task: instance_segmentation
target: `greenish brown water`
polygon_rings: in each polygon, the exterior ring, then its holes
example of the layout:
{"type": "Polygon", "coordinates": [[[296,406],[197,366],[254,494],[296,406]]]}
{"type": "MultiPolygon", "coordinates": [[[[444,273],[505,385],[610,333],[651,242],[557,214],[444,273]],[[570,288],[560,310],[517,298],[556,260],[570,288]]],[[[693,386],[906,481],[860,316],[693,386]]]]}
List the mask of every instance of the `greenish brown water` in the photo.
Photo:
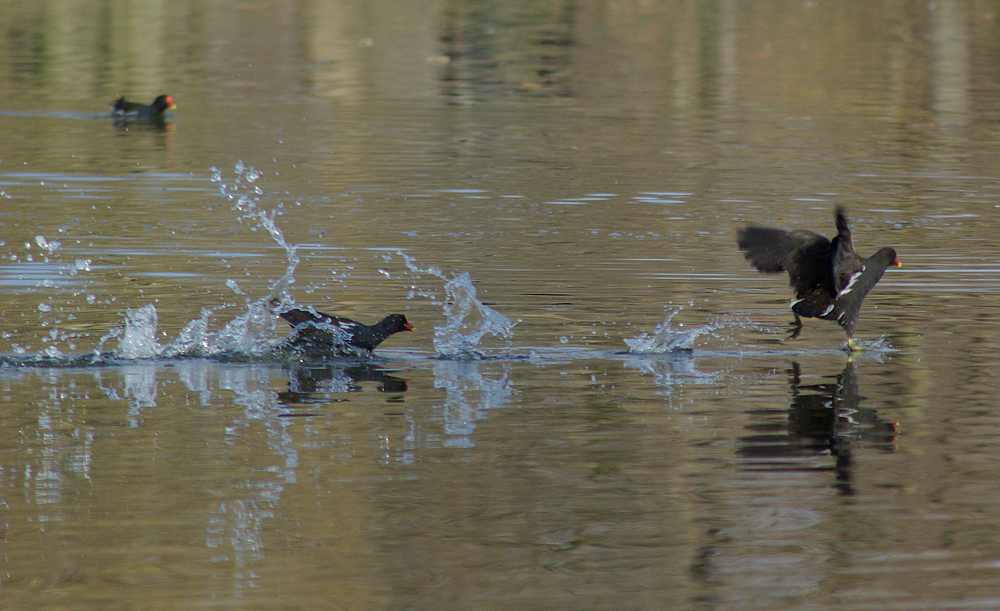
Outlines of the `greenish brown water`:
{"type": "Polygon", "coordinates": [[[230,180],[239,159],[260,169],[261,207],[285,203],[277,223],[301,258],[291,292],[299,301],[367,322],[403,311],[418,331],[389,339],[377,364],[154,359],[107,365],[0,367],[0,607],[16,609],[609,608],[988,608],[1000,606],[998,352],[1000,345],[1000,158],[1000,11],[994,3],[668,2],[542,2],[513,6],[483,2],[0,2],[0,354],[87,354],[135,308],[153,303],[159,318],[155,339],[166,346],[208,307],[213,330],[240,314],[288,269],[287,252],[221,197],[210,167],[230,180]],[[789,316],[784,278],[753,273],[734,245],[736,229],[750,222],[831,232],[834,205],[849,207],[859,252],[895,246],[906,266],[889,272],[865,302],[858,333],[872,350],[849,362],[836,326],[809,320],[800,339],[783,342],[789,316]],[[395,251],[402,249],[423,267],[470,273],[480,299],[518,323],[510,340],[485,342],[492,360],[435,359],[434,328],[445,323],[441,279],[409,270],[395,251]],[[672,334],[704,331],[688,354],[624,355],[624,340],[653,331],[670,305],[672,334]],[[179,106],[165,125],[112,123],[109,103],[121,94],[147,101],[170,92],[179,106]]]}

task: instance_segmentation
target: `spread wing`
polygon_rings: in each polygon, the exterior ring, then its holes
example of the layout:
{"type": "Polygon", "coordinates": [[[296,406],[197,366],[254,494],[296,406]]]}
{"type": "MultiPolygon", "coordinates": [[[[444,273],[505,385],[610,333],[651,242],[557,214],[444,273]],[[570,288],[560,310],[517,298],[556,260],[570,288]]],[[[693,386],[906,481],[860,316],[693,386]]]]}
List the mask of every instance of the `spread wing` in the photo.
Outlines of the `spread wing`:
{"type": "Polygon", "coordinates": [[[809,232],[795,232],[811,234],[811,239],[789,254],[787,267],[791,286],[794,290],[797,297],[802,298],[809,296],[820,298],[825,295],[829,299],[834,298],[833,283],[833,272],[831,262],[831,257],[833,246],[825,237],[809,232]]]}
{"type": "Polygon", "coordinates": [[[790,271],[789,266],[793,265],[792,254],[804,248],[816,247],[829,249],[829,241],[821,235],[808,231],[789,231],[773,228],[750,226],[739,230],[737,238],[738,246],[744,253],[745,258],[759,271],[767,273],[777,273],[783,271],[790,271]]]}
{"type": "Polygon", "coordinates": [[[797,270],[795,275],[802,275],[801,255],[813,256],[817,253],[829,253],[830,241],[817,233],[810,231],[787,231],[770,227],[759,227],[749,226],[740,230],[736,237],[736,243],[743,252],[743,256],[759,271],[771,274],[786,271],[791,274],[793,269],[797,270]]]}

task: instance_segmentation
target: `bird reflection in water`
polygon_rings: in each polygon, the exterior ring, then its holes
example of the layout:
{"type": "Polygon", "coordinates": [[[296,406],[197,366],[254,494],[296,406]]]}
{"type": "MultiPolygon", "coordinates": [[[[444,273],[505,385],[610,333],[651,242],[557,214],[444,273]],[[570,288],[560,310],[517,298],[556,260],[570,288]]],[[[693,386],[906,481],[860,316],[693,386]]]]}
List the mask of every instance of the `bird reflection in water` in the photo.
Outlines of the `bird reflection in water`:
{"type": "Polygon", "coordinates": [[[746,469],[757,471],[834,471],[836,479],[834,485],[841,494],[852,495],[853,451],[856,445],[861,444],[892,452],[899,427],[898,423],[881,418],[876,410],[862,405],[864,397],[860,395],[858,378],[853,361],[848,361],[843,371],[831,383],[803,384],[800,364],[794,361],[788,371],[791,399],[786,419],[770,419],[752,424],[754,434],[742,437],[739,454],[747,460],[746,469]],[[834,465],[816,465],[813,459],[830,454],[835,460],[834,465]]]}
{"type": "Polygon", "coordinates": [[[369,364],[364,364],[347,366],[326,364],[322,366],[313,366],[297,365],[289,369],[288,391],[278,393],[278,401],[285,406],[308,405],[322,405],[347,400],[343,398],[336,399],[332,395],[362,391],[364,382],[374,382],[378,392],[397,394],[405,393],[408,388],[406,380],[390,374],[388,370],[369,364]]]}

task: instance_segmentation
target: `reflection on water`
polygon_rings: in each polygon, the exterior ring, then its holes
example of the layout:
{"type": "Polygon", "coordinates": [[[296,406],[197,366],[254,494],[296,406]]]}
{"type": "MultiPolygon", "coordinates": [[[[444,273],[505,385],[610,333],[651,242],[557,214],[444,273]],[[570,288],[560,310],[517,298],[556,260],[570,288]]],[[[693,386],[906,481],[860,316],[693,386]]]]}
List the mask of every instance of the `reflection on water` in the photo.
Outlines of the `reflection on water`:
{"type": "Polygon", "coordinates": [[[489,411],[503,407],[511,398],[514,392],[514,388],[511,382],[509,365],[501,365],[499,373],[494,376],[484,375],[483,368],[474,362],[462,361],[439,361],[434,364],[434,387],[443,390],[445,394],[442,410],[444,436],[444,445],[448,447],[474,447],[473,436],[478,422],[486,418],[489,411]]]}
{"type": "Polygon", "coordinates": [[[791,401],[786,414],[781,410],[761,410],[751,427],[751,434],[742,437],[739,452],[744,461],[743,468],[758,472],[834,471],[835,485],[843,495],[854,494],[852,483],[853,446],[857,444],[893,451],[899,423],[882,419],[875,410],[863,405],[854,361],[849,360],[843,371],[830,382],[817,384],[803,384],[800,364],[794,361],[788,371],[791,401]],[[829,464],[825,457],[832,457],[833,465],[829,464]]]}
{"type": "Polygon", "coordinates": [[[325,405],[335,401],[334,396],[339,393],[358,392],[363,390],[362,382],[376,382],[376,391],[386,393],[405,393],[407,389],[407,381],[376,365],[366,364],[342,366],[331,365],[313,366],[303,364],[290,366],[288,373],[289,377],[287,391],[278,394],[279,403],[292,407],[299,405],[325,405]]]}
{"type": "MultiPolygon", "coordinates": [[[[233,566],[233,578],[242,588],[257,584],[253,564],[262,560],[266,552],[264,528],[280,509],[285,489],[299,482],[302,442],[296,439],[316,426],[316,422],[338,417],[342,410],[334,407],[367,387],[385,396],[395,416],[404,418],[399,454],[387,453],[385,458],[395,462],[413,462],[414,452],[427,447],[472,447],[476,424],[490,410],[503,406],[513,393],[508,365],[497,375],[486,373],[479,362],[435,362],[433,369],[433,387],[444,391],[444,400],[433,413],[417,417],[402,400],[409,383],[395,371],[371,364],[271,366],[215,363],[194,359],[165,363],[150,362],[92,369],[3,369],[4,385],[35,382],[40,389],[39,402],[7,419],[26,417],[33,419],[30,436],[9,436],[2,456],[8,478],[0,492],[0,499],[23,487],[36,507],[33,519],[63,521],[65,516],[47,514],[40,505],[52,506],[61,514],[60,502],[80,494],[80,485],[107,484],[106,477],[132,479],[133,473],[106,467],[117,457],[139,462],[146,451],[169,458],[170,470],[198,469],[198,459],[185,458],[173,445],[130,448],[128,442],[113,442],[112,455],[105,455],[110,440],[104,436],[108,426],[122,426],[121,431],[151,429],[141,436],[152,439],[193,435],[181,444],[187,447],[205,442],[217,452],[239,454],[256,447],[251,464],[233,464],[224,487],[216,491],[217,501],[203,506],[204,543],[213,562],[233,566]],[[100,416],[79,408],[102,397],[107,398],[100,416]],[[201,421],[211,424],[207,429],[184,431],[201,421]],[[177,413],[185,404],[196,411],[187,414],[177,413]],[[178,398],[177,383],[186,391],[178,398]],[[175,430],[162,429],[167,420],[175,430]],[[227,404],[233,408],[212,414],[227,404]],[[94,464],[106,466],[95,473],[94,464]]],[[[397,435],[394,431],[372,429],[356,441],[341,437],[342,451],[372,435],[387,440],[397,435]]]]}

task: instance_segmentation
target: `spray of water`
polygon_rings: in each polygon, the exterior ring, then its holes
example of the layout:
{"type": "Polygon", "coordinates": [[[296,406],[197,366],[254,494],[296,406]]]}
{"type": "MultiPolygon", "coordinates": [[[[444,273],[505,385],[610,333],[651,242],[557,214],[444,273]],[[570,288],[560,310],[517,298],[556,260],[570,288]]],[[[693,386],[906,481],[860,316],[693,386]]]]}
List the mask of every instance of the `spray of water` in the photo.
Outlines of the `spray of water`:
{"type": "Polygon", "coordinates": [[[718,332],[726,327],[737,325],[736,321],[730,322],[718,321],[706,324],[687,327],[680,325],[673,325],[672,321],[683,308],[676,306],[667,306],[664,320],[658,324],[652,334],[642,333],[636,337],[623,340],[628,347],[628,352],[635,354],[660,354],[683,350],[690,350],[698,339],[704,336],[718,337],[718,332]]]}
{"type": "Polygon", "coordinates": [[[434,276],[442,281],[445,294],[442,303],[444,322],[435,326],[434,341],[435,350],[440,357],[454,359],[479,359],[485,356],[479,347],[485,338],[494,337],[509,341],[513,336],[515,322],[482,302],[478,297],[476,288],[469,273],[461,272],[449,276],[435,266],[420,267],[414,258],[402,251],[396,251],[410,272],[434,276]]]}
{"type": "Polygon", "coordinates": [[[265,192],[257,183],[262,175],[259,170],[240,161],[234,165],[232,182],[226,183],[219,168],[211,168],[211,181],[217,185],[220,195],[229,202],[239,222],[248,224],[252,231],[265,231],[273,241],[284,249],[287,259],[286,271],[269,285],[270,293],[255,300],[241,290],[234,279],[225,283],[244,303],[244,310],[216,331],[210,330],[210,321],[215,312],[229,306],[223,305],[202,309],[199,317],[187,323],[175,339],[163,345],[158,340],[158,315],[153,303],[127,310],[122,326],[101,338],[94,356],[99,356],[101,347],[109,340],[118,338],[118,346],[112,353],[112,357],[128,359],[169,358],[184,356],[262,356],[273,352],[281,343],[273,338],[276,324],[272,309],[273,295],[282,295],[275,302],[287,308],[293,303],[286,290],[294,283],[294,274],[300,260],[296,245],[288,243],[276,220],[285,207],[281,201],[269,210],[260,205],[265,192]]]}

